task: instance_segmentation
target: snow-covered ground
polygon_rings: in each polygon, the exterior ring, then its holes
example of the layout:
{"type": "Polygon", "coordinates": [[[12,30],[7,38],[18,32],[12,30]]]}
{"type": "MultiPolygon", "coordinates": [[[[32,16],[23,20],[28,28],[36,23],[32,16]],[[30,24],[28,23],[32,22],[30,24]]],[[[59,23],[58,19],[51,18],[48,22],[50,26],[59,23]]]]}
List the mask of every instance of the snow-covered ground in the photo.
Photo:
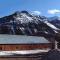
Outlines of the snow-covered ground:
{"type": "Polygon", "coordinates": [[[0,51],[0,56],[12,55],[17,54],[23,55],[28,54],[33,54],[45,52],[47,52],[51,49],[46,49],[48,50],[28,50],[16,51],[0,51]]]}

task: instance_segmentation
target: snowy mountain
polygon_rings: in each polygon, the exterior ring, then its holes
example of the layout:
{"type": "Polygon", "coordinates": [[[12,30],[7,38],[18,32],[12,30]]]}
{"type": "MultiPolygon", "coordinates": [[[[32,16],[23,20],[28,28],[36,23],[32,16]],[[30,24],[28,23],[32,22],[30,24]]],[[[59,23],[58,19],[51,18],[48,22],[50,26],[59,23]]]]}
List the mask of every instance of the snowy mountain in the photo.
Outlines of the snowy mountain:
{"type": "Polygon", "coordinates": [[[50,17],[49,20],[52,24],[59,28],[60,28],[60,17],[56,16],[52,17],[50,17]]]}
{"type": "MultiPolygon", "coordinates": [[[[34,15],[26,11],[22,11],[20,12],[18,11],[14,13],[8,16],[7,16],[0,18],[0,34],[13,34],[22,35],[26,35],[39,36],[50,37],[54,36],[55,38],[55,34],[58,34],[60,30],[57,26],[52,23],[52,20],[49,20],[47,17],[38,15],[34,15]]],[[[54,20],[53,19],[53,21],[54,21],[54,20]]]]}

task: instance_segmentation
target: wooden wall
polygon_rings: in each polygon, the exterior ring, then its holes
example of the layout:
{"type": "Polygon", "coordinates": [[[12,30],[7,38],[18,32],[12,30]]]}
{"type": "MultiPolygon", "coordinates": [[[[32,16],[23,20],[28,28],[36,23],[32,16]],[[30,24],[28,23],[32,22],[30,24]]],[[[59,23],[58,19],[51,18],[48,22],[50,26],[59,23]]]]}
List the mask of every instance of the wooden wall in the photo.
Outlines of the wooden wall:
{"type": "Polygon", "coordinates": [[[14,51],[17,50],[26,50],[37,49],[41,49],[52,48],[52,44],[0,44],[0,50],[5,50],[5,51],[9,50],[7,51],[14,50],[14,51]]]}

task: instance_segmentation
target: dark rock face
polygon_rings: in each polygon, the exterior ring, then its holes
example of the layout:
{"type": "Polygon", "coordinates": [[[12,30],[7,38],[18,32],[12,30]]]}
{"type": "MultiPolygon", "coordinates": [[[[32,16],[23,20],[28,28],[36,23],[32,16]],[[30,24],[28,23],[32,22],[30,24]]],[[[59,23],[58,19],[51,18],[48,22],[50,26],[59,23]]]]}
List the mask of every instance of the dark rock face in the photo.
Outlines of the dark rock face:
{"type": "Polygon", "coordinates": [[[41,59],[44,60],[60,60],[60,52],[56,50],[51,50],[46,54],[48,55],[46,55],[41,59]]]}

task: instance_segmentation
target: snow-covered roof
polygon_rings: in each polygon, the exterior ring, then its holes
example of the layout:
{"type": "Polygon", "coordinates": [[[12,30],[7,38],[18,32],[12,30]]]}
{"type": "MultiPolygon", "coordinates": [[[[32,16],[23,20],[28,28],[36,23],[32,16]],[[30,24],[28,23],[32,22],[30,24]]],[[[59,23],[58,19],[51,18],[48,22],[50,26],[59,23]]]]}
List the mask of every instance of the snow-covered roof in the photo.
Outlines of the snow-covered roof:
{"type": "Polygon", "coordinates": [[[0,44],[33,44],[46,43],[50,43],[48,40],[43,37],[31,36],[19,35],[0,35],[0,44]]]}

